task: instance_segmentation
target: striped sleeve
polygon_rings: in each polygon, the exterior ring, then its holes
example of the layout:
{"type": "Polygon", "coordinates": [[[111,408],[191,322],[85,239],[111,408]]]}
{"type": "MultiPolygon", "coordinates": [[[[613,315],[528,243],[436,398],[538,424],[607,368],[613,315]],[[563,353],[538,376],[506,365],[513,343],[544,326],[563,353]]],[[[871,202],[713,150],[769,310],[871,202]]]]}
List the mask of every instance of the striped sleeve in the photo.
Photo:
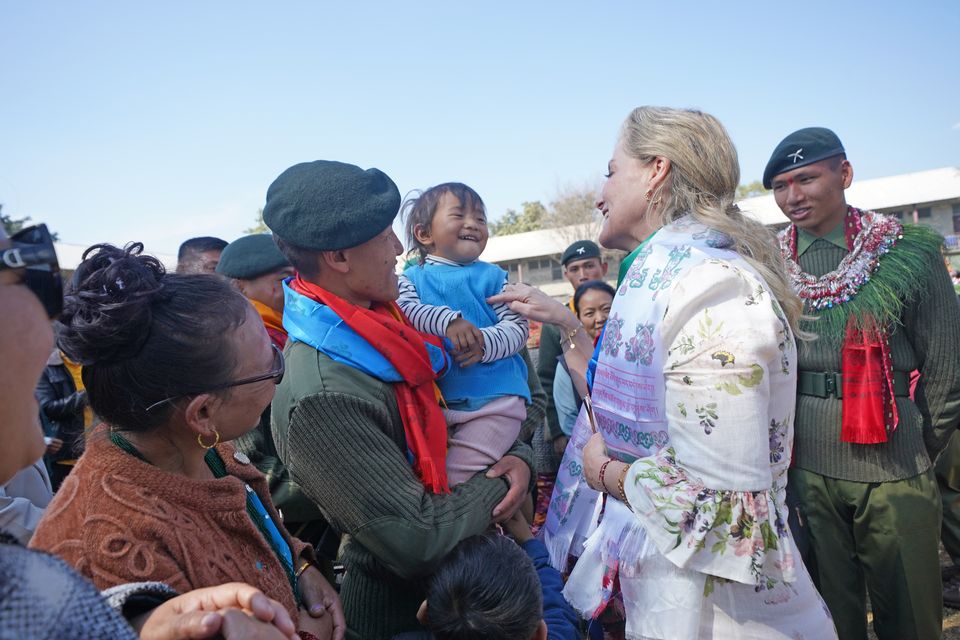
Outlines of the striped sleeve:
{"type": "Polygon", "coordinates": [[[513,311],[504,303],[491,305],[498,319],[497,325],[479,329],[484,339],[484,348],[481,362],[487,363],[506,358],[518,353],[525,346],[529,331],[528,321],[517,313],[513,311]]]}
{"type": "Polygon", "coordinates": [[[412,281],[404,275],[399,275],[399,297],[397,302],[401,309],[408,318],[413,326],[420,332],[443,337],[450,322],[460,317],[460,313],[447,306],[433,306],[422,303],[412,281]]]}

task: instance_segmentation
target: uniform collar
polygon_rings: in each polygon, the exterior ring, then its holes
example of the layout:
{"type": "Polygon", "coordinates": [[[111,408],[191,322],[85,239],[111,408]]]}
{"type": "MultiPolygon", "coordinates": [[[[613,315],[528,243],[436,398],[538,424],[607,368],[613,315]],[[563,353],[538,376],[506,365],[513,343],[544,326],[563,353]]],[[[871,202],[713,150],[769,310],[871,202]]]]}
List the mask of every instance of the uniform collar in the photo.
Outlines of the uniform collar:
{"type": "Polygon", "coordinates": [[[802,229],[797,228],[797,256],[802,255],[818,239],[822,239],[848,252],[843,222],[833,228],[830,232],[823,236],[818,236],[802,229]]]}

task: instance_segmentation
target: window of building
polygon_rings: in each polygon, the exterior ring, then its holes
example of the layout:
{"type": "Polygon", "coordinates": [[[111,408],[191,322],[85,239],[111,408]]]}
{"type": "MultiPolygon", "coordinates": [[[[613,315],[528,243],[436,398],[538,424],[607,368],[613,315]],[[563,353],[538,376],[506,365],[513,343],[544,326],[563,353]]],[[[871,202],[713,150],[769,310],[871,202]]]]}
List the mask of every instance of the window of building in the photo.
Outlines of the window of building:
{"type": "Polygon", "coordinates": [[[523,272],[523,281],[528,284],[539,285],[549,283],[558,280],[562,277],[562,270],[558,262],[550,258],[542,258],[527,261],[524,265],[523,272]]]}
{"type": "Polygon", "coordinates": [[[888,212],[888,215],[894,216],[898,219],[902,220],[903,216],[903,211],[897,210],[899,211],[892,211],[888,212]]]}
{"type": "Polygon", "coordinates": [[[932,218],[932,207],[917,207],[917,213],[918,219],[923,218],[932,218]]]}
{"type": "Polygon", "coordinates": [[[960,203],[956,203],[952,205],[953,230],[955,234],[960,234],[960,203]]]}

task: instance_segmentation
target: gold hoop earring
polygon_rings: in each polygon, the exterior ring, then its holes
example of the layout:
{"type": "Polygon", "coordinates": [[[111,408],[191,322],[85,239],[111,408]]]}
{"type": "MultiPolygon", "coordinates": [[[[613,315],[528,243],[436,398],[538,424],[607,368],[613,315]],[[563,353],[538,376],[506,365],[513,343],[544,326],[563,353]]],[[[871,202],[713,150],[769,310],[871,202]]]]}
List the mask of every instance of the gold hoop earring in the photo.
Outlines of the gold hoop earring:
{"type": "Polygon", "coordinates": [[[644,196],[645,200],[650,201],[652,197],[652,189],[648,189],[644,194],[644,196]]]}
{"type": "Polygon", "coordinates": [[[661,204],[663,200],[662,201],[662,196],[658,196],[656,200],[651,203],[656,206],[657,205],[661,204]]]}
{"type": "Polygon", "coordinates": [[[203,434],[198,434],[197,439],[198,443],[201,448],[209,450],[214,447],[219,443],[220,439],[220,435],[218,431],[214,430],[215,439],[213,443],[209,445],[205,444],[203,440],[203,434]]]}

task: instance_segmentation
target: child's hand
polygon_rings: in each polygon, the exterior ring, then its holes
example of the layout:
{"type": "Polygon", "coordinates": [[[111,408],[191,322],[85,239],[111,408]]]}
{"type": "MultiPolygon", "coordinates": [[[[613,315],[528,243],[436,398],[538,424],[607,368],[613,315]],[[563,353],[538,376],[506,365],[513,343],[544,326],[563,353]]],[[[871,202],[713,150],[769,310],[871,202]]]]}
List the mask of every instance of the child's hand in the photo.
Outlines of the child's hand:
{"type": "Polygon", "coordinates": [[[502,528],[512,537],[513,537],[519,545],[533,538],[529,524],[523,513],[523,509],[520,509],[510,518],[501,523],[502,528]]]}
{"type": "Polygon", "coordinates": [[[450,322],[445,332],[446,336],[452,343],[454,347],[454,358],[461,367],[468,367],[480,361],[482,357],[484,343],[482,334],[476,326],[464,318],[458,318],[450,322]]]}

